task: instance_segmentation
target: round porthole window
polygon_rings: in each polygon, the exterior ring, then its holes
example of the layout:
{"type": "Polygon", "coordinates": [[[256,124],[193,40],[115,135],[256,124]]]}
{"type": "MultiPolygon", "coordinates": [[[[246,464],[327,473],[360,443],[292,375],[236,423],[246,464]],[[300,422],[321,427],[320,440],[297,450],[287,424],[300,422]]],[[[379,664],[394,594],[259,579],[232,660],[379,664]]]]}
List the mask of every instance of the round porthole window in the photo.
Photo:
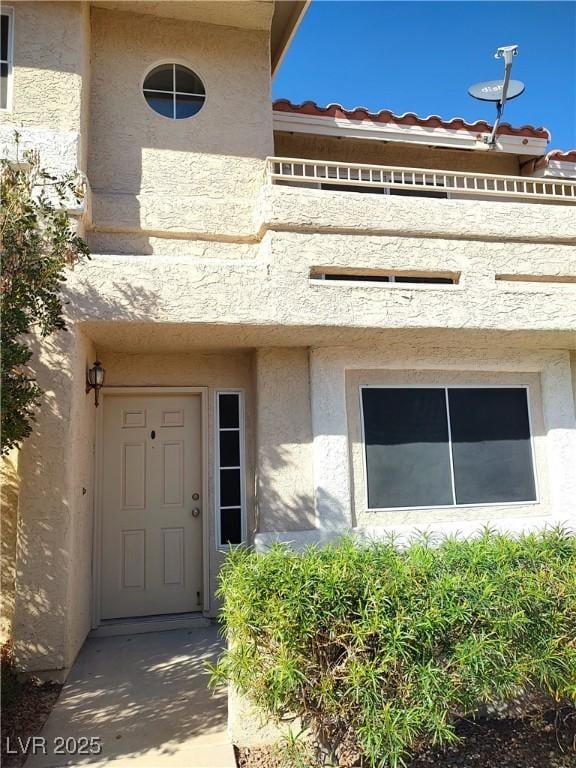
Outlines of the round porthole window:
{"type": "Polygon", "coordinates": [[[206,98],[204,85],[198,75],[188,68],[179,64],[163,64],[152,69],[145,78],[143,85],[143,94],[149,106],[157,113],[171,119],[182,119],[194,116],[201,110],[206,98]]]}

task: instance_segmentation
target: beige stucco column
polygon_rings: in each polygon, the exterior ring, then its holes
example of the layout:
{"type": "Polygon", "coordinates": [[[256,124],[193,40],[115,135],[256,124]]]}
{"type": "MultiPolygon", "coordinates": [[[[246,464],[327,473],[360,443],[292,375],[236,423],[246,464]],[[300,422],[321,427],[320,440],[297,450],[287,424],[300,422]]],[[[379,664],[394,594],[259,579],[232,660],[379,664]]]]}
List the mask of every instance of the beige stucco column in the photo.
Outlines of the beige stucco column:
{"type": "Polygon", "coordinates": [[[257,350],[255,370],[256,382],[256,405],[257,497],[258,509],[257,532],[299,531],[314,528],[312,464],[312,443],[308,348],[267,348],[257,350]]]}
{"type": "Polygon", "coordinates": [[[350,478],[348,452],[348,437],[346,415],[345,371],[343,367],[334,364],[332,350],[320,348],[311,350],[311,394],[312,410],[315,501],[316,525],[325,535],[344,533],[352,527],[352,521],[350,499],[350,478]]]}
{"type": "Polygon", "coordinates": [[[1,550],[0,554],[1,570],[0,642],[5,643],[11,636],[11,632],[14,608],[16,537],[17,524],[19,483],[18,466],[19,451],[15,449],[2,459],[0,465],[1,495],[1,550]]]}
{"type": "Polygon", "coordinates": [[[17,661],[27,670],[62,670],[71,665],[90,627],[91,601],[94,411],[93,399],[84,392],[86,365],[94,359],[94,349],[78,327],[71,326],[68,331],[38,342],[33,362],[39,386],[45,391],[33,432],[21,449],[19,470],[21,479],[16,550],[16,585],[13,635],[17,661]]]}

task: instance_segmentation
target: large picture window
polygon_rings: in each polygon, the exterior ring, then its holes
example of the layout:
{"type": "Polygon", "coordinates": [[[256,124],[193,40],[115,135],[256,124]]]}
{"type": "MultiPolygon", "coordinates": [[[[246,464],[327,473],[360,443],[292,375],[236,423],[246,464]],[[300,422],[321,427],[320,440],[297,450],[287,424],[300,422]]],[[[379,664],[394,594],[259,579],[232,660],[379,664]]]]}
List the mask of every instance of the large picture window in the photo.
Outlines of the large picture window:
{"type": "Polygon", "coordinates": [[[417,387],[411,388],[363,387],[361,391],[368,504],[369,509],[536,502],[536,492],[527,391],[526,387],[417,387]]]}
{"type": "Polygon", "coordinates": [[[244,469],[243,452],[243,419],[242,398],[240,392],[217,392],[217,443],[216,447],[217,465],[217,486],[216,490],[217,506],[217,529],[218,547],[243,543],[245,536],[244,491],[243,473],[244,469]]]}

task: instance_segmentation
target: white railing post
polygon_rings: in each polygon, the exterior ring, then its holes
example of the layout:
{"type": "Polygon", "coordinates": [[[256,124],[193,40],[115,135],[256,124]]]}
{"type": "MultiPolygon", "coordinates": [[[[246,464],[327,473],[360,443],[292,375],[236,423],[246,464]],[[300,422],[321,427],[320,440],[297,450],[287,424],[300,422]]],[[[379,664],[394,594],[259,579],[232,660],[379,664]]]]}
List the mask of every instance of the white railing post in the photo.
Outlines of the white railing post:
{"type": "Polygon", "coordinates": [[[388,188],[415,190],[439,190],[463,196],[477,197],[481,195],[496,198],[531,199],[537,201],[556,201],[573,203],[576,199],[576,180],[566,179],[540,179],[497,174],[475,173],[353,163],[345,163],[287,158],[267,157],[265,174],[267,182],[273,184],[284,179],[292,181],[296,187],[300,181],[305,187],[310,181],[325,182],[344,189],[356,186],[379,189],[388,188]]]}

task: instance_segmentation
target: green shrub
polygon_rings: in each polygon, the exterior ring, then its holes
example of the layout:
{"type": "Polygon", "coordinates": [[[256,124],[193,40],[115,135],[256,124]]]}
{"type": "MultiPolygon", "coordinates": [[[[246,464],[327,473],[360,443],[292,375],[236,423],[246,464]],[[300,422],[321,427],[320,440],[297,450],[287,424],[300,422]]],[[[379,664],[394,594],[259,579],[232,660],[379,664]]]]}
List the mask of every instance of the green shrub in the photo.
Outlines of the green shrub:
{"type": "Polygon", "coordinates": [[[487,531],[474,540],[447,539],[434,548],[424,539],[401,551],[390,543],[358,544],[349,539],[325,548],[309,548],[300,554],[278,545],[263,555],[241,548],[231,551],[221,571],[219,593],[223,600],[222,619],[230,645],[212,670],[214,683],[230,682],[272,719],[299,716],[322,750],[340,765],[403,766],[415,749],[428,744],[447,744],[456,740],[452,724],[454,717],[476,711],[483,703],[513,699],[520,690],[541,689],[555,698],[576,699],[576,539],[560,530],[513,538],[487,531]]]}

